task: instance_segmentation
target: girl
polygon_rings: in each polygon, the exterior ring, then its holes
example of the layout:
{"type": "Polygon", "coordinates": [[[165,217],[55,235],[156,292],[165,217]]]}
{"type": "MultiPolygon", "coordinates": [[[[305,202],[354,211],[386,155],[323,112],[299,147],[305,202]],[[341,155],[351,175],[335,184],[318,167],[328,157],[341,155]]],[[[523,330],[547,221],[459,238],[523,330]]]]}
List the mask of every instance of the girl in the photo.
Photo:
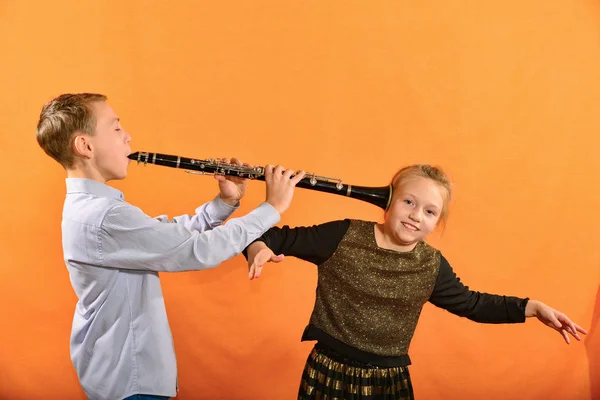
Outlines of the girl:
{"type": "Polygon", "coordinates": [[[482,323],[523,323],[526,317],[535,317],[548,326],[560,332],[566,342],[570,342],[568,333],[580,341],[579,333],[588,333],[564,314],[536,300],[476,292],[464,286],[440,251],[427,244],[423,239],[446,219],[451,190],[449,180],[441,169],[427,165],[412,165],[402,169],[392,178],[393,198],[383,224],[349,219],[330,222],[310,227],[273,227],[246,249],[251,279],[258,278],[265,262],[280,262],[286,254],[318,265],[318,280],[315,305],[302,339],[318,341],[307,360],[299,388],[298,399],[414,399],[408,368],[410,364],[408,349],[424,303],[428,301],[457,315],[482,323]]]}

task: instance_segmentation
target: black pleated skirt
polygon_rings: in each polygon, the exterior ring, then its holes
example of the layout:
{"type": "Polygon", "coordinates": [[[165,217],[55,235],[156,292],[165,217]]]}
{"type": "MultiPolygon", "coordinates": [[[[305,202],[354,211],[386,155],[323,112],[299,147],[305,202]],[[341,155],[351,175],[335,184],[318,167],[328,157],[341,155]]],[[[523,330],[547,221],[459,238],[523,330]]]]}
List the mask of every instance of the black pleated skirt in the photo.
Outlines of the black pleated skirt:
{"type": "Polygon", "coordinates": [[[303,373],[298,396],[298,400],[414,400],[414,395],[409,374],[407,367],[379,367],[350,359],[318,343],[308,357],[303,373]]]}

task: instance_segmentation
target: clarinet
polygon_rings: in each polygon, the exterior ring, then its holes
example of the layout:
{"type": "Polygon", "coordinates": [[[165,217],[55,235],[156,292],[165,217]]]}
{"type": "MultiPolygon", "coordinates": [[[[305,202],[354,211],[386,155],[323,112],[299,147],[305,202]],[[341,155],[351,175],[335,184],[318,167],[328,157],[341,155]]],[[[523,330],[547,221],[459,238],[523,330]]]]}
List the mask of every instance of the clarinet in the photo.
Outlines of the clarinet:
{"type": "MultiPolygon", "coordinates": [[[[234,176],[256,180],[265,181],[265,167],[250,167],[226,163],[213,159],[202,160],[173,155],[145,152],[135,152],[128,155],[129,159],[145,165],[149,163],[156,165],[182,169],[188,173],[203,175],[217,175],[234,176]]],[[[304,178],[297,183],[296,187],[308,189],[345,196],[370,203],[387,211],[392,197],[392,185],[380,187],[355,186],[342,183],[342,179],[324,177],[313,174],[307,174],[304,178]]]]}

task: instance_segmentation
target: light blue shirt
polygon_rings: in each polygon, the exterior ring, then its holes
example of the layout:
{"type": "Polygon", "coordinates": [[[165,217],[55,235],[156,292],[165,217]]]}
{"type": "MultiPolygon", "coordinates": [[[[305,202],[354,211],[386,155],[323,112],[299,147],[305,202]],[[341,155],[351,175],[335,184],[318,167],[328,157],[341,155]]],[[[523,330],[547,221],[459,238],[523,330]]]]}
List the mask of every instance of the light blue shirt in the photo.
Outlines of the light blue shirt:
{"type": "Polygon", "coordinates": [[[275,208],[265,202],[243,217],[231,219],[222,225],[238,206],[229,206],[218,197],[196,209],[196,214],[177,216],[170,221],[166,215],[152,218],[138,208],[127,203],[119,190],[92,180],[77,178],[66,178],[67,193],[63,209],[62,230],[64,257],[72,285],[78,298],[73,319],[70,347],[72,361],[84,391],[90,399],[119,400],[134,394],[149,394],[176,397],[177,387],[177,368],[172,336],[166,313],[158,272],[199,270],[215,267],[224,261],[241,253],[243,249],[278,222],[280,217],[275,208]]]}

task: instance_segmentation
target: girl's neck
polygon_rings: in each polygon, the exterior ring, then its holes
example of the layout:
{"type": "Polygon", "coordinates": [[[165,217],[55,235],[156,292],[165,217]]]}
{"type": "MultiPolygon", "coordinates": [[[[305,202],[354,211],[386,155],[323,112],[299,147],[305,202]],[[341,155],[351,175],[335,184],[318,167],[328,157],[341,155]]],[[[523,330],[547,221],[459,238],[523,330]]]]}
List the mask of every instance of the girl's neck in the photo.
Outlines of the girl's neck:
{"type": "Polygon", "coordinates": [[[405,244],[396,243],[393,239],[391,234],[386,233],[384,224],[376,224],[374,228],[374,233],[376,242],[378,247],[399,252],[410,252],[416,247],[417,243],[405,244]]]}

